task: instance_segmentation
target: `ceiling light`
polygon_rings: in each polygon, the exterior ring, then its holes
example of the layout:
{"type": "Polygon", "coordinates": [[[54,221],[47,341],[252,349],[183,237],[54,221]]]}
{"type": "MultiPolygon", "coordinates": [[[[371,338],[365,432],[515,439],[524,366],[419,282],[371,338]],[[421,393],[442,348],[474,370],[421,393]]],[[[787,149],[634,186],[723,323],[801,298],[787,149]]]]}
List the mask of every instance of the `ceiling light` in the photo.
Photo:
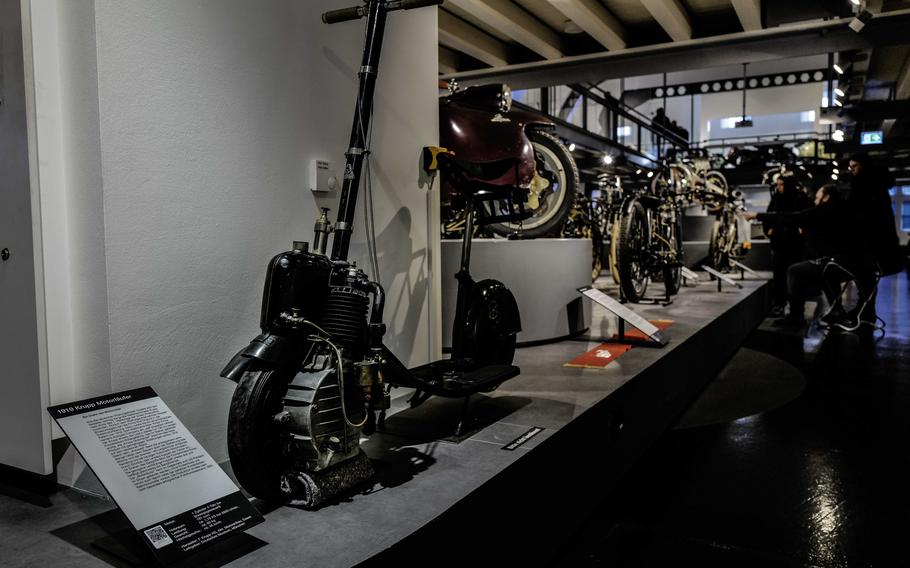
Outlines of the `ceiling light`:
{"type": "Polygon", "coordinates": [[[568,150],[571,152],[573,152],[576,148],[576,147],[575,143],[570,143],[568,146],[568,150]]]}
{"type": "Polygon", "coordinates": [[[833,66],[834,71],[839,75],[841,75],[845,72],[844,71],[839,65],[835,63],[833,66]]]}
{"type": "Polygon", "coordinates": [[[836,99],[834,101],[835,106],[840,107],[844,106],[843,105],[843,104],[840,100],[836,99]]]}
{"type": "Polygon", "coordinates": [[[566,20],[563,25],[563,32],[569,34],[579,34],[584,31],[577,23],[571,20],[566,20]]]}
{"type": "Polygon", "coordinates": [[[614,159],[610,154],[605,154],[602,159],[602,160],[605,165],[609,165],[613,163],[614,159]]]}
{"type": "Polygon", "coordinates": [[[637,169],[635,172],[636,175],[640,175],[642,171],[641,169],[637,169]]]}
{"type": "Polygon", "coordinates": [[[835,174],[839,174],[839,169],[835,167],[834,169],[833,167],[833,173],[835,174]]]}
{"type": "Polygon", "coordinates": [[[836,174],[832,174],[831,177],[831,179],[836,181],[838,179],[838,175],[836,174]]]}
{"type": "Polygon", "coordinates": [[[649,178],[653,177],[654,174],[653,171],[649,171],[647,174],[648,179],[649,178]]]}
{"type": "Polygon", "coordinates": [[[843,97],[845,96],[845,92],[841,89],[839,88],[835,88],[833,92],[839,96],[843,97]]]}
{"type": "Polygon", "coordinates": [[[860,6],[861,4],[861,0],[850,0],[851,3],[856,6],[860,6]]]}

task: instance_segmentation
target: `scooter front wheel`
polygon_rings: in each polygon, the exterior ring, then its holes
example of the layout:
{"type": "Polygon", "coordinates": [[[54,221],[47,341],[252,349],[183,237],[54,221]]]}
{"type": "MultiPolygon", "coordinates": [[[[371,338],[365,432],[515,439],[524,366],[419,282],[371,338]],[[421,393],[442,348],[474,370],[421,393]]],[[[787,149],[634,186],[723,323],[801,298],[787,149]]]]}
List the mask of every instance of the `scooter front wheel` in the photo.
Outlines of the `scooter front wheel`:
{"type": "Polygon", "coordinates": [[[281,446],[280,427],[275,417],[281,412],[283,399],[290,378],[287,373],[273,369],[255,371],[247,371],[239,380],[231,401],[228,423],[228,452],[234,475],[241,486],[253,496],[271,502],[280,502],[288,499],[281,489],[281,481],[285,468],[281,446]]]}

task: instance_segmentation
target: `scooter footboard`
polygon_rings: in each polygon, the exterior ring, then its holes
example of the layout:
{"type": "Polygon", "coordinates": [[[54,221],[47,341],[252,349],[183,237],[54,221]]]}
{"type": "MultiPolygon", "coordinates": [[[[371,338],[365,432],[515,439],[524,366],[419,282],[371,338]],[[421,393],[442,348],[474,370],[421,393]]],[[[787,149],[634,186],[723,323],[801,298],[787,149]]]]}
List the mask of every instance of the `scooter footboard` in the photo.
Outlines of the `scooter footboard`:
{"type": "Polygon", "coordinates": [[[388,349],[383,348],[383,374],[387,383],[396,386],[415,388],[433,395],[447,397],[463,397],[482,391],[488,391],[505,381],[515,377],[521,372],[516,365],[489,365],[474,369],[465,368],[456,361],[444,360],[430,363],[411,369],[406,368],[388,349]]]}

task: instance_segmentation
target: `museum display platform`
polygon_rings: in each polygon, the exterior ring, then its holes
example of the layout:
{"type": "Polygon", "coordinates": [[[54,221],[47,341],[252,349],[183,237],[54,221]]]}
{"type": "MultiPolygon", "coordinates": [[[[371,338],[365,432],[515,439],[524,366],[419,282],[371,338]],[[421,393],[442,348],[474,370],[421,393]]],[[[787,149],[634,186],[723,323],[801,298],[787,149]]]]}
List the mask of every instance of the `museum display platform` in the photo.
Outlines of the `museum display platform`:
{"type": "MultiPolygon", "coordinates": [[[[389,566],[392,562],[440,564],[508,562],[512,565],[543,565],[636,460],[667,429],[729,359],[766,313],[769,292],[765,280],[747,276],[741,289],[725,285],[721,293],[703,272],[700,285],[683,288],[672,305],[634,305],[630,307],[647,318],[674,321],[665,332],[671,341],[664,348],[636,346],[602,369],[565,367],[565,363],[595,347],[616,332],[616,318],[594,305],[592,329],[585,337],[517,350],[516,359],[523,373],[491,393],[475,397],[466,434],[459,443],[451,439],[462,409],[462,401],[433,398],[419,408],[406,407],[406,393],[399,392],[383,433],[372,436],[364,445],[376,468],[375,483],[313,512],[290,506],[269,509],[257,501],[267,521],[213,551],[195,565],[268,566],[348,566],[363,563],[389,566]],[[528,438],[510,452],[505,445],[528,438]]],[[[110,503],[68,489],[50,496],[47,508],[0,494],[0,541],[4,566],[65,565],[94,566],[129,566],[91,543],[115,532],[126,523],[110,503]],[[16,520],[27,516],[30,520],[24,526],[16,520]]]]}

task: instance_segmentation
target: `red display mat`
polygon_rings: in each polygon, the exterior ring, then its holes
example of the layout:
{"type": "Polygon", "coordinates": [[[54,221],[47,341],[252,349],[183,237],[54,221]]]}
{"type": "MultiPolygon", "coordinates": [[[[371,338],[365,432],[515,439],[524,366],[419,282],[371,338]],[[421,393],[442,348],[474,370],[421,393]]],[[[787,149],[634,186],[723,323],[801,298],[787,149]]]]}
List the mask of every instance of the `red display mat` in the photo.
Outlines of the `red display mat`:
{"type": "MultiPolygon", "coordinates": [[[[642,341],[650,341],[649,337],[639,330],[634,328],[629,328],[624,331],[624,338],[626,339],[642,341]]],[[[671,326],[674,320],[665,320],[659,319],[657,320],[647,320],[661,331],[665,330],[671,326]]],[[[614,334],[612,339],[618,339],[618,334],[614,334]]]]}
{"type": "Polygon", "coordinates": [[[564,364],[567,367],[594,368],[603,368],[633,347],[627,344],[613,343],[605,343],[596,347],[564,364]]]}

